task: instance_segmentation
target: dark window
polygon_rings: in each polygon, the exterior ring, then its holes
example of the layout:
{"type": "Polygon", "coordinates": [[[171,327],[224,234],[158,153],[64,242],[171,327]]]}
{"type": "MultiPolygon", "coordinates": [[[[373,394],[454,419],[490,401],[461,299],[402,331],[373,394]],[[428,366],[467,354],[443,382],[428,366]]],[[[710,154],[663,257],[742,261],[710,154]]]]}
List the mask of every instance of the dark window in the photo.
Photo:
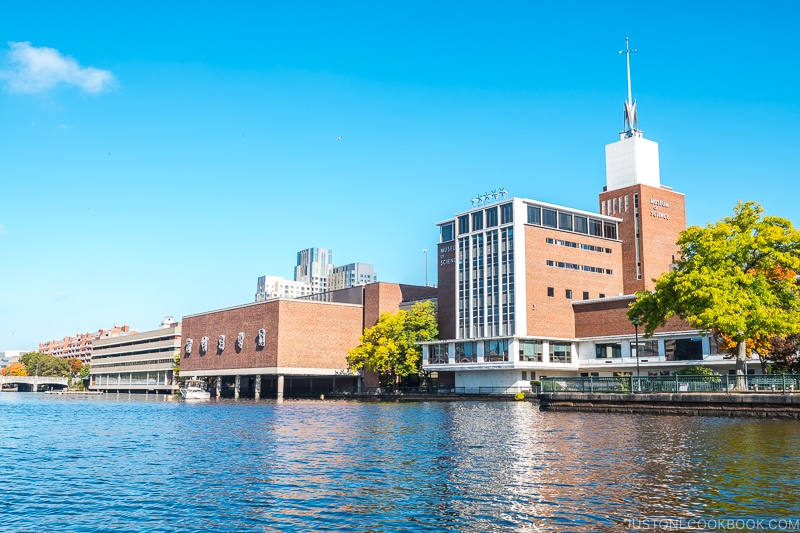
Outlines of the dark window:
{"type": "Polygon", "coordinates": [[[599,298],[605,298],[605,294],[604,293],[600,293],[599,296],[599,298]]]}
{"type": "Polygon", "coordinates": [[[588,233],[588,220],[586,217],[575,215],[574,218],[574,231],[578,233],[582,233],[584,234],[588,233]]]}
{"type": "Polygon", "coordinates": [[[528,206],[528,223],[532,224],[541,225],[541,208],[537,206],[528,206]]]}
{"type": "Polygon", "coordinates": [[[513,222],[513,203],[509,203],[500,206],[501,214],[501,224],[505,224],[513,222]]]}
{"type": "Polygon", "coordinates": [[[589,293],[588,291],[584,291],[583,294],[583,300],[588,300],[589,298],[589,293]]]}
{"type": "Polygon", "coordinates": [[[450,224],[442,225],[440,229],[440,234],[441,242],[448,242],[454,240],[454,226],[451,222],[450,224]]]}
{"type": "Polygon", "coordinates": [[[622,358],[621,343],[608,343],[606,344],[598,344],[595,346],[596,354],[596,358],[622,358]]]}
{"type": "Polygon", "coordinates": [[[557,222],[556,211],[547,209],[543,209],[542,211],[543,219],[541,224],[548,227],[557,228],[557,222]]]}
{"type": "Polygon", "coordinates": [[[472,230],[475,231],[483,229],[483,212],[479,211],[472,214],[472,230]]]}
{"type": "Polygon", "coordinates": [[[603,237],[603,226],[602,221],[595,219],[590,219],[589,224],[590,234],[594,236],[598,236],[603,237]]]}
{"type": "Polygon", "coordinates": [[[572,299],[573,297],[573,291],[570,289],[566,289],[565,294],[567,299],[572,299]]]}
{"type": "Polygon", "coordinates": [[[572,231],[573,227],[572,215],[569,213],[558,212],[558,225],[559,229],[565,230],[572,231]]]}
{"type": "Polygon", "coordinates": [[[665,356],[667,361],[702,360],[703,356],[702,349],[702,342],[700,338],[694,339],[673,339],[665,341],[665,356]]]}
{"type": "Polygon", "coordinates": [[[462,342],[455,344],[455,359],[456,363],[468,363],[477,361],[477,357],[474,342],[462,342]]]}
{"type": "Polygon", "coordinates": [[[459,234],[469,233],[469,215],[464,215],[459,217],[458,218],[458,222],[459,234]]]}
{"type": "Polygon", "coordinates": [[[547,289],[547,293],[548,297],[554,297],[554,288],[552,287],[548,287],[547,289]]]}
{"type": "Polygon", "coordinates": [[[486,210],[486,227],[494,227],[498,225],[498,216],[497,207],[493,207],[486,210]]]}
{"type": "Polygon", "coordinates": [[[617,238],[617,228],[615,223],[604,222],[604,238],[615,239],[617,238]]]}

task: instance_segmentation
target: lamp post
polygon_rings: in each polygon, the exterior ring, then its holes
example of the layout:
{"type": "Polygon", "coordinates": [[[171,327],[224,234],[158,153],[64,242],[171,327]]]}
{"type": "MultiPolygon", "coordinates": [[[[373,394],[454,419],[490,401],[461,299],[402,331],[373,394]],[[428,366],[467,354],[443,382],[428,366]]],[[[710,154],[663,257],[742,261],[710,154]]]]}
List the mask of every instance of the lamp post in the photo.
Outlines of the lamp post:
{"type": "Polygon", "coordinates": [[[427,247],[423,249],[425,264],[425,286],[428,287],[428,252],[427,247]]]}
{"type": "Polygon", "coordinates": [[[638,336],[638,332],[639,318],[635,316],[632,320],[635,330],[635,345],[636,355],[637,373],[638,377],[640,373],[639,362],[639,355],[638,336]]]}

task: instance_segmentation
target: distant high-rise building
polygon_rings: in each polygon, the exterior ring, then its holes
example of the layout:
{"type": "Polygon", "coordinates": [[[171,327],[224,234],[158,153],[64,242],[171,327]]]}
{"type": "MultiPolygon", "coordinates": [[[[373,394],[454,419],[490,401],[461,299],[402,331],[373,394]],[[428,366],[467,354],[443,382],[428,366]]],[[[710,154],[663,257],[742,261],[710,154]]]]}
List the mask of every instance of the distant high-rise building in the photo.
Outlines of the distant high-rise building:
{"type": "Polygon", "coordinates": [[[328,281],[328,290],[337,290],[377,282],[377,277],[373,265],[362,263],[351,263],[346,265],[334,267],[328,281]]]}
{"type": "Polygon", "coordinates": [[[296,298],[308,295],[312,293],[311,286],[305,282],[288,280],[278,276],[261,276],[258,278],[257,291],[255,297],[255,302],[260,302],[276,298],[296,298]]]}
{"type": "Polygon", "coordinates": [[[332,251],[324,248],[309,248],[298,252],[294,280],[306,283],[311,286],[313,293],[324,292],[329,290],[328,283],[328,278],[333,271],[332,251]]]}

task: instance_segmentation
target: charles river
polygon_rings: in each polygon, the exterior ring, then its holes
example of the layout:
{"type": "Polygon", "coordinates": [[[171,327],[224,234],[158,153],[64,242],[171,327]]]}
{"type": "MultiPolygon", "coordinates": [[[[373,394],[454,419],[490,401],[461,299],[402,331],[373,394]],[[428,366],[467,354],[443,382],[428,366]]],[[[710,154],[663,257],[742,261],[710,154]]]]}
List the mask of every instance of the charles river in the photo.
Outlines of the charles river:
{"type": "Polygon", "coordinates": [[[569,531],[800,530],[800,422],[787,420],[562,413],[542,412],[531,402],[479,402],[363,403],[339,401],[216,401],[192,403],[137,396],[70,397],[40,393],[4,393],[0,395],[0,438],[4,500],[0,521],[1,531],[87,532],[340,531],[378,532],[401,531],[569,531]]]}

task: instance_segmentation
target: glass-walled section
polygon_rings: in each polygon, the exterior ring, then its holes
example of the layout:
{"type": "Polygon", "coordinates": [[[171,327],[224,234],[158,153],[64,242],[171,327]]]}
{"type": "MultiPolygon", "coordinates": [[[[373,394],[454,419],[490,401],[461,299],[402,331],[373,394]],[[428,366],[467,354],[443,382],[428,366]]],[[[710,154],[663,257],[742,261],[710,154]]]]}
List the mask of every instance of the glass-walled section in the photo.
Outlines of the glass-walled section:
{"type": "Polygon", "coordinates": [[[618,222],[592,217],[566,209],[530,203],[527,207],[527,223],[535,225],[603,238],[618,240],[618,222]]]}
{"type": "MultiPolygon", "coordinates": [[[[512,335],[515,331],[514,293],[515,287],[514,273],[513,216],[513,201],[499,205],[493,205],[457,217],[453,223],[453,230],[457,230],[456,245],[457,337],[463,339],[512,335]]],[[[442,238],[449,234],[445,223],[441,225],[442,238]]]]}

